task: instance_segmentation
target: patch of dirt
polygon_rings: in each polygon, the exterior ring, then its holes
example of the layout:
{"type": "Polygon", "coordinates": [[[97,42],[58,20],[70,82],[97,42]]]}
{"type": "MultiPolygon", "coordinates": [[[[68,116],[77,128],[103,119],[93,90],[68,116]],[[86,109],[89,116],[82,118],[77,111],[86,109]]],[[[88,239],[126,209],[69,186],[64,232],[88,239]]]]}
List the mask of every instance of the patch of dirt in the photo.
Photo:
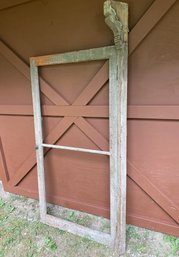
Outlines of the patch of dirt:
{"type": "MultiPolygon", "coordinates": [[[[43,224],[39,222],[39,206],[38,201],[28,198],[7,193],[4,192],[0,184],[0,257],[84,257],[116,257],[112,250],[105,246],[99,244],[86,238],[79,237],[55,228],[43,224]]],[[[148,230],[128,225],[127,228],[127,249],[125,257],[175,257],[179,256],[179,238],[177,238],[148,230]]],[[[88,227],[106,232],[109,232],[109,221],[106,219],[63,208],[49,204],[48,207],[48,213],[88,227]]]]}

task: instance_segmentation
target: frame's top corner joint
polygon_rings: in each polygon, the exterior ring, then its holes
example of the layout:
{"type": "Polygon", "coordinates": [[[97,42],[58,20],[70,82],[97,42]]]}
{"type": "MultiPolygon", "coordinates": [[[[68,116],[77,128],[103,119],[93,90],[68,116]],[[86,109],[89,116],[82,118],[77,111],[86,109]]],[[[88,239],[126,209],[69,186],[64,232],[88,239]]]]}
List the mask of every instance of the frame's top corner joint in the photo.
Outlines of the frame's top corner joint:
{"type": "Polygon", "coordinates": [[[30,62],[31,67],[32,66],[36,66],[36,62],[35,57],[31,57],[29,58],[30,62]]]}
{"type": "Polygon", "coordinates": [[[117,50],[121,49],[128,41],[128,5],[125,3],[123,3],[111,0],[106,0],[104,3],[104,11],[105,21],[106,23],[113,32],[114,34],[114,42],[117,50]]]}

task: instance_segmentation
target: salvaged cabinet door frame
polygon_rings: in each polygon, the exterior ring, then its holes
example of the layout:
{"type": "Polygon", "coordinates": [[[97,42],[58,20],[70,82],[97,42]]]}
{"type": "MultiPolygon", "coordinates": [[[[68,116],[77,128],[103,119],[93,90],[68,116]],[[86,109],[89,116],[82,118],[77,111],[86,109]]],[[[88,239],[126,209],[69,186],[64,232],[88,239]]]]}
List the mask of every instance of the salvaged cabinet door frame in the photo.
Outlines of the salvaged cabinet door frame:
{"type": "Polygon", "coordinates": [[[114,248],[119,255],[125,252],[126,199],[126,129],[127,95],[127,9],[127,5],[122,3],[108,0],[104,5],[105,20],[107,24],[114,32],[114,39],[115,45],[104,47],[67,53],[36,57],[30,58],[33,105],[36,146],[37,163],[38,177],[38,184],[40,208],[40,216],[42,222],[80,236],[87,236],[96,241],[114,248]],[[110,147],[109,151],[103,151],[79,148],[46,144],[43,142],[42,125],[42,118],[40,96],[40,90],[38,68],[40,66],[58,65],[62,64],[84,62],[95,61],[98,60],[109,60],[109,115],[110,147]],[[65,150],[87,152],[93,154],[103,154],[109,156],[110,166],[110,224],[111,226],[109,234],[94,230],[48,214],[47,211],[44,167],[44,148],[53,148],[65,150]]]}

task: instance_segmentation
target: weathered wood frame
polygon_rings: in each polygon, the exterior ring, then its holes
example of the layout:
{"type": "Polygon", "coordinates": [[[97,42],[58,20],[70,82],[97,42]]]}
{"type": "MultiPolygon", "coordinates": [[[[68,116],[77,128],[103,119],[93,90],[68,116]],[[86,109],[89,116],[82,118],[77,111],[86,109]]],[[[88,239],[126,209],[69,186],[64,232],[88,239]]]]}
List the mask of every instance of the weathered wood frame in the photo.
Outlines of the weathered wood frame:
{"type": "Polygon", "coordinates": [[[37,57],[32,57],[30,61],[32,90],[35,132],[38,178],[39,197],[40,207],[40,216],[43,223],[51,225],[80,236],[87,236],[96,241],[111,247],[121,256],[125,251],[126,200],[126,136],[127,104],[127,46],[127,28],[126,24],[127,16],[127,5],[108,0],[105,2],[104,11],[106,18],[106,22],[113,31],[115,39],[115,46],[111,46],[68,53],[45,56],[37,57]],[[109,152],[77,148],[72,147],[56,146],[43,143],[41,106],[40,97],[40,90],[38,68],[40,66],[44,66],[83,62],[95,61],[97,60],[109,60],[109,109],[110,143],[110,150],[109,152]],[[57,148],[67,150],[89,152],[95,154],[104,154],[109,155],[110,161],[110,222],[111,226],[109,234],[87,228],[77,224],[47,214],[44,165],[44,147],[53,148],[57,148]],[[120,17],[121,6],[122,8],[122,16],[120,17]]]}

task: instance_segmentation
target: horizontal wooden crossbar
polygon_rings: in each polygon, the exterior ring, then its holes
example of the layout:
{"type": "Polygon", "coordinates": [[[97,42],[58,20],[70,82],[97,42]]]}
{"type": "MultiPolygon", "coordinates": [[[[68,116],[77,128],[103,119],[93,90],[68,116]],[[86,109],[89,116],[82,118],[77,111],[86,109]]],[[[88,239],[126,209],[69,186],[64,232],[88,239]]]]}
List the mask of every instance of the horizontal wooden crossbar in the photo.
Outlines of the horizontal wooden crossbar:
{"type": "Polygon", "coordinates": [[[91,229],[75,223],[59,218],[55,217],[51,215],[47,214],[43,222],[46,224],[59,228],[73,234],[81,236],[88,237],[88,238],[96,241],[99,243],[105,244],[106,245],[110,247],[114,246],[113,245],[112,239],[110,234],[109,234],[94,230],[91,229]]]}
{"type": "Polygon", "coordinates": [[[140,105],[136,106],[130,105],[128,107],[128,119],[145,119],[164,120],[179,120],[179,106],[177,105],[162,106],[146,105],[140,105]]]}
{"type": "MultiPolygon", "coordinates": [[[[106,118],[109,117],[109,110],[108,106],[76,106],[72,105],[68,106],[46,105],[43,105],[42,108],[42,115],[45,116],[64,117],[62,116],[81,117],[102,117],[106,118]]],[[[6,115],[25,116],[33,116],[33,110],[31,105],[1,105],[0,108],[0,115],[6,115]]]]}
{"type": "Polygon", "coordinates": [[[46,144],[42,144],[43,147],[56,149],[67,150],[71,151],[82,152],[96,154],[106,155],[110,155],[110,152],[106,151],[95,150],[83,148],[71,147],[66,146],[54,145],[46,144]]]}
{"type": "MultiPolygon", "coordinates": [[[[48,116],[61,117],[65,116],[74,117],[94,117],[109,118],[109,106],[85,106],[71,105],[67,106],[49,105],[43,105],[42,110],[43,116],[48,116]]],[[[166,120],[179,120],[179,105],[170,105],[166,106],[162,105],[128,105],[128,119],[143,119],[166,120]]],[[[33,116],[33,111],[31,105],[0,105],[0,115],[24,116],[33,116]]]]}
{"type": "Polygon", "coordinates": [[[50,65],[61,64],[74,63],[91,61],[95,60],[107,60],[113,53],[114,55],[115,47],[113,46],[106,46],[108,47],[89,49],[88,52],[85,50],[76,51],[67,53],[56,54],[43,56],[33,57],[30,58],[30,62],[33,63],[34,63],[35,66],[43,66],[50,65]]]}

